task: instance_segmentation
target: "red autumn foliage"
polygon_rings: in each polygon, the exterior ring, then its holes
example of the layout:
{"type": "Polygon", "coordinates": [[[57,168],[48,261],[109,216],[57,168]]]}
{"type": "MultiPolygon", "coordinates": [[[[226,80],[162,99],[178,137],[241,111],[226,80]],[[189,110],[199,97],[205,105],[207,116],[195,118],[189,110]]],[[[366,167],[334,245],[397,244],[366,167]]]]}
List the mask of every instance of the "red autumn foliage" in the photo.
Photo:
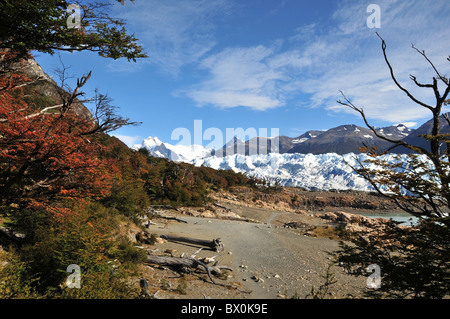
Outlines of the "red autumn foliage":
{"type": "MultiPolygon", "coordinates": [[[[68,213],[65,209],[56,207],[52,205],[62,199],[71,199],[78,200],[88,198],[98,199],[107,195],[113,181],[119,173],[114,160],[100,158],[104,147],[95,141],[95,134],[85,134],[92,131],[95,124],[93,120],[78,116],[75,112],[72,105],[66,105],[59,107],[52,106],[51,111],[45,111],[38,109],[26,102],[24,89],[31,80],[23,74],[16,74],[9,72],[0,72],[0,205],[21,208],[31,207],[42,208],[55,212],[55,208],[61,213],[68,213]]],[[[2,56],[4,61],[15,56],[8,52],[2,56]]]]}

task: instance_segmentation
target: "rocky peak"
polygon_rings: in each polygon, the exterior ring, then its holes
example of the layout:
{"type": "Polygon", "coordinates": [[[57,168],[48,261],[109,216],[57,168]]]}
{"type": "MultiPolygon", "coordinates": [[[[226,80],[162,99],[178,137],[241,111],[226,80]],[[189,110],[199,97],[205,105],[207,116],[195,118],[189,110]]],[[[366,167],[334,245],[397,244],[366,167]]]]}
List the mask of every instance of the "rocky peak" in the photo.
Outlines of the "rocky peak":
{"type": "MultiPolygon", "coordinates": [[[[33,82],[25,87],[34,91],[43,102],[44,100],[42,107],[46,107],[63,103],[62,102],[62,96],[67,96],[70,94],[59,86],[57,82],[52,79],[42,68],[34,58],[29,58],[29,59],[14,63],[10,68],[13,68],[14,72],[26,74],[25,75],[33,82]]],[[[90,120],[93,120],[93,116],[87,107],[79,101],[76,101],[73,107],[73,109],[78,116],[84,117],[90,120]]]]}

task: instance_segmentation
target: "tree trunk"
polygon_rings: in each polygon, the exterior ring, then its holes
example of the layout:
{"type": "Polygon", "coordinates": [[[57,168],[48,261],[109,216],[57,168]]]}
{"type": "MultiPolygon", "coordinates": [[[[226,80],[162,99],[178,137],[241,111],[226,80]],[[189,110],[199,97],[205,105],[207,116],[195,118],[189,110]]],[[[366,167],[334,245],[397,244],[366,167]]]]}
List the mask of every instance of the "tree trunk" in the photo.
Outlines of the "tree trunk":
{"type": "Polygon", "coordinates": [[[163,265],[180,269],[185,271],[190,268],[192,269],[203,268],[207,273],[209,277],[214,284],[217,284],[212,277],[212,274],[219,275],[223,274],[222,273],[221,269],[232,270],[231,268],[224,266],[208,266],[202,262],[193,258],[172,257],[164,256],[157,256],[149,255],[147,261],[148,263],[153,264],[163,265]]]}
{"type": "Polygon", "coordinates": [[[224,245],[220,238],[214,239],[212,241],[197,239],[184,237],[180,237],[167,235],[161,235],[160,237],[169,241],[178,242],[188,243],[198,245],[205,246],[217,252],[220,252],[224,250],[224,245]]]}

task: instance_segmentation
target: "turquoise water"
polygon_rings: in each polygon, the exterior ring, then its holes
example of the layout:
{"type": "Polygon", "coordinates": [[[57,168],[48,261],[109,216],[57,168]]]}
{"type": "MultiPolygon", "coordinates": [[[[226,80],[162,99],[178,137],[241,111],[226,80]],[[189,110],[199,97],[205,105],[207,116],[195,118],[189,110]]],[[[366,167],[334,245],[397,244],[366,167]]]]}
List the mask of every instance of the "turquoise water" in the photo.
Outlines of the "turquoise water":
{"type": "Polygon", "coordinates": [[[409,215],[391,214],[393,215],[387,214],[378,214],[380,215],[372,214],[360,214],[366,217],[373,218],[380,218],[391,219],[395,221],[400,222],[403,224],[401,225],[409,226],[417,224],[418,218],[409,215]]]}

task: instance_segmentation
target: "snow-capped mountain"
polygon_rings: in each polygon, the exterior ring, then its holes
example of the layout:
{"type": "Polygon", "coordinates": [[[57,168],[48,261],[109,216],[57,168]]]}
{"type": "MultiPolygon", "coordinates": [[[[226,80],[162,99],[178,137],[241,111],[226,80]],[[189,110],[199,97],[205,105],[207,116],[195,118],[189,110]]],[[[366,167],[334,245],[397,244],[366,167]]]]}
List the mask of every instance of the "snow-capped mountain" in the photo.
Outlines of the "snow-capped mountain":
{"type": "MultiPolygon", "coordinates": [[[[431,119],[412,132],[408,136],[404,138],[404,141],[412,145],[421,147],[429,151],[430,151],[430,144],[429,140],[425,139],[422,135],[431,134],[433,125],[433,119],[431,119]]],[[[450,133],[450,127],[445,118],[443,113],[440,118],[440,134],[446,134],[450,133]]],[[[402,153],[409,153],[412,151],[404,147],[399,147],[391,151],[393,152],[402,153]]],[[[441,152],[444,153],[447,147],[446,143],[442,143],[441,148],[441,152]]],[[[450,117],[450,112],[445,114],[450,117]]]]}
{"type": "MultiPolygon", "coordinates": [[[[236,137],[230,141],[220,149],[214,151],[212,155],[219,156],[226,156],[235,154],[248,155],[275,153],[282,153],[320,154],[333,153],[341,154],[354,153],[356,154],[361,153],[360,149],[364,144],[372,147],[376,147],[380,150],[384,150],[394,145],[378,137],[370,129],[352,125],[343,125],[325,131],[311,130],[297,137],[280,136],[275,138],[257,137],[250,139],[245,142],[236,137]]],[[[408,136],[412,130],[401,124],[377,129],[377,133],[385,136],[393,140],[401,140],[408,136]]]]}
{"type": "MultiPolygon", "coordinates": [[[[339,154],[356,153],[361,153],[360,149],[364,144],[380,149],[387,149],[393,145],[377,137],[370,129],[361,127],[354,125],[343,125],[321,132],[317,132],[309,138],[305,137],[297,139],[298,143],[288,151],[288,153],[317,154],[335,153],[339,154]]],[[[393,126],[377,129],[377,133],[384,135],[394,140],[401,140],[410,134],[412,130],[401,124],[393,126]]]]}
{"type": "MultiPolygon", "coordinates": [[[[318,155],[308,154],[288,154],[270,153],[266,155],[257,155],[247,156],[237,154],[224,157],[209,157],[195,160],[193,164],[197,166],[204,166],[224,170],[230,170],[243,173],[249,176],[268,181],[273,185],[276,183],[281,186],[301,187],[314,190],[329,190],[333,189],[342,190],[351,190],[370,191],[374,190],[370,184],[356,173],[353,170],[350,166],[358,167],[358,161],[363,162],[370,157],[365,154],[351,154],[340,155],[331,153],[318,155]]],[[[384,155],[389,160],[394,159],[393,155],[384,155]]],[[[371,164],[365,165],[370,168],[371,164]]]]}
{"type": "Polygon", "coordinates": [[[211,155],[211,149],[207,149],[200,145],[173,145],[168,143],[164,143],[156,137],[149,137],[143,141],[142,144],[135,145],[131,148],[136,149],[143,148],[147,149],[152,156],[157,157],[166,158],[173,161],[178,162],[182,162],[191,163],[195,160],[199,158],[203,158],[211,155]]]}
{"type": "MultiPolygon", "coordinates": [[[[364,161],[368,156],[360,153],[358,149],[365,143],[372,146],[377,146],[381,149],[388,146],[371,131],[367,129],[353,125],[344,125],[325,131],[309,131],[298,137],[294,138],[283,136],[272,138],[266,138],[263,145],[267,145],[269,150],[260,155],[258,142],[264,138],[259,138],[245,142],[236,137],[217,150],[207,149],[200,145],[172,145],[161,141],[156,137],[149,137],[140,144],[133,147],[133,149],[146,148],[152,156],[166,158],[173,161],[190,163],[196,165],[226,170],[230,169],[236,172],[240,172],[252,177],[286,186],[302,187],[308,189],[331,190],[329,189],[347,190],[345,189],[368,191],[373,190],[371,185],[352,170],[347,163],[357,167],[356,157],[359,161],[364,161]],[[278,149],[272,150],[271,143],[278,144],[278,149]]],[[[389,127],[378,129],[378,133],[383,134],[393,139],[403,139],[411,133],[410,129],[403,125],[396,125],[389,127]]]]}

